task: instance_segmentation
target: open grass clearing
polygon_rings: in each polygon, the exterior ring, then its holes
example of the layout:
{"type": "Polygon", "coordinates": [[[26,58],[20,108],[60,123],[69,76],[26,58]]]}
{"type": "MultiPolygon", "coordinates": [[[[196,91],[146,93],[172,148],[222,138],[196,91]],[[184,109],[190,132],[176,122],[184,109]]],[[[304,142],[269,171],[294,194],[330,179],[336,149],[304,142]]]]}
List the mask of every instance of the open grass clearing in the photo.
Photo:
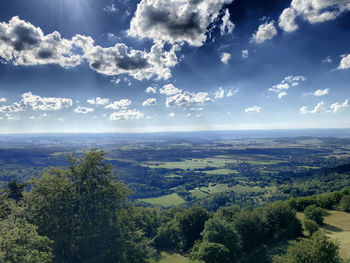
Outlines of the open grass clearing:
{"type": "Polygon", "coordinates": [[[170,253],[165,252],[161,252],[159,261],[157,262],[160,263],[188,263],[190,262],[189,259],[179,254],[175,253],[170,254],[170,253]]]}
{"type": "Polygon", "coordinates": [[[172,194],[171,194],[154,198],[150,198],[138,199],[141,201],[152,204],[153,205],[157,205],[165,207],[170,207],[174,206],[179,205],[185,202],[178,194],[174,193],[172,194]]]}

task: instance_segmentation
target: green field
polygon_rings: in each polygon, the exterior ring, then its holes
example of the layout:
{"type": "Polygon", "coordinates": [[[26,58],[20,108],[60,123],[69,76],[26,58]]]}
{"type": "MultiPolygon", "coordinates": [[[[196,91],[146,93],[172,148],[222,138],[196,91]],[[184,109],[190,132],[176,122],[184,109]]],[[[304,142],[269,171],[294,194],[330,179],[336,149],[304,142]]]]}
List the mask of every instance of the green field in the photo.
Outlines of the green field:
{"type": "Polygon", "coordinates": [[[214,169],[216,170],[212,170],[202,171],[206,174],[212,175],[213,174],[221,175],[232,174],[238,174],[238,171],[237,170],[223,169],[214,169]]]}
{"type": "Polygon", "coordinates": [[[153,198],[138,199],[141,201],[152,204],[153,205],[157,205],[161,206],[168,207],[179,205],[185,202],[178,194],[175,193],[171,194],[159,197],[153,198]]]}
{"type": "Polygon", "coordinates": [[[202,169],[209,166],[210,167],[214,167],[218,168],[220,167],[224,167],[225,164],[236,163],[239,161],[233,159],[211,158],[205,158],[203,159],[184,159],[183,161],[169,162],[144,162],[140,165],[145,166],[146,166],[150,168],[156,168],[177,169],[184,169],[182,170],[191,169],[202,169]]]}
{"type": "Polygon", "coordinates": [[[256,186],[252,187],[248,186],[238,185],[232,186],[228,186],[228,184],[215,184],[209,183],[209,187],[204,187],[196,188],[190,191],[193,197],[200,198],[202,198],[210,194],[220,193],[221,192],[232,191],[236,193],[261,192],[263,192],[269,189],[270,188],[263,188],[256,186]]]}

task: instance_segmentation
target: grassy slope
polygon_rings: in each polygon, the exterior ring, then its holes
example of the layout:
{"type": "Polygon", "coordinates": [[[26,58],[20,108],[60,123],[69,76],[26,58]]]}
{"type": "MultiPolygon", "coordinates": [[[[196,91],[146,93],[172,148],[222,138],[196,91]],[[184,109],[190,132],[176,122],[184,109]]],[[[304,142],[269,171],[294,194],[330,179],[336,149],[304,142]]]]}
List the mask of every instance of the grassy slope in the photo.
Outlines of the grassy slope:
{"type": "MultiPolygon", "coordinates": [[[[329,237],[339,242],[340,249],[340,253],[341,257],[346,259],[350,259],[350,214],[342,211],[332,210],[327,210],[327,215],[324,221],[325,224],[321,226],[321,229],[324,230],[329,237]]],[[[303,213],[298,213],[297,217],[301,220],[305,219],[303,213]]]]}
{"type": "Polygon", "coordinates": [[[326,231],[327,235],[333,239],[338,241],[340,246],[340,254],[343,258],[350,259],[350,214],[342,211],[338,211],[332,210],[327,212],[330,214],[326,216],[324,222],[326,223],[321,227],[326,231]]]}

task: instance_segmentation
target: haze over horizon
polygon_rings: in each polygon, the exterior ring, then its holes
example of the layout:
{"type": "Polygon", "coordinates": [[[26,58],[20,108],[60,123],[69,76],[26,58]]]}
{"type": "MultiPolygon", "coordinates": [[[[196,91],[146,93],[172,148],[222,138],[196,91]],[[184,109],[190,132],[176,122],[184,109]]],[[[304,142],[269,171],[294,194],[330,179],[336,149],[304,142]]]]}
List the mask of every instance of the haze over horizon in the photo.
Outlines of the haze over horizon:
{"type": "Polygon", "coordinates": [[[349,102],[350,94],[350,0],[335,1],[281,0],[258,1],[230,0],[187,1],[183,0],[74,0],[47,1],[43,0],[3,0],[0,4],[0,134],[66,132],[64,133],[140,132],[294,129],[327,128],[350,128],[349,102]]]}

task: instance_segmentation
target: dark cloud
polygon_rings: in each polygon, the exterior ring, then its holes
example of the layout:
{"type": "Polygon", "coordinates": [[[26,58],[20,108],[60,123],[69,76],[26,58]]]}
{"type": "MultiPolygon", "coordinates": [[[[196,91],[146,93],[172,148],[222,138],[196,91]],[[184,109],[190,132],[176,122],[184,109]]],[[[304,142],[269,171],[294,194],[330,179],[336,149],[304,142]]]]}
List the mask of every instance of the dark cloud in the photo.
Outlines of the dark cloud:
{"type": "Polygon", "coordinates": [[[116,58],[117,66],[122,69],[125,70],[130,70],[143,69],[150,66],[146,59],[142,58],[126,57],[122,57],[124,58],[116,58]]]}

